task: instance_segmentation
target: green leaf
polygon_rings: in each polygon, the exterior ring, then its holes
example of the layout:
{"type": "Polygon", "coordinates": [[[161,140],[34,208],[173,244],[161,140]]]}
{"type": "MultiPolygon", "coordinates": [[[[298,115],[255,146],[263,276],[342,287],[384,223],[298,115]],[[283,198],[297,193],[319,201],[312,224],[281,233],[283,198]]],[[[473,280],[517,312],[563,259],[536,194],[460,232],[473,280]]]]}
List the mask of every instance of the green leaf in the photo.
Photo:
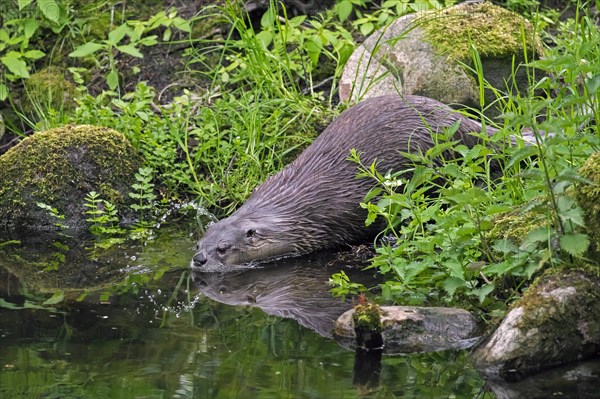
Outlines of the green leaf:
{"type": "Polygon", "coordinates": [[[143,38],[138,41],[139,44],[145,46],[150,46],[154,45],[158,43],[156,35],[152,35],[143,38]]]}
{"type": "Polygon", "coordinates": [[[593,95],[597,93],[600,89],[600,74],[596,74],[588,79],[586,79],[585,86],[587,87],[589,94],[593,95]]]}
{"type": "Polygon", "coordinates": [[[365,36],[369,35],[374,29],[374,27],[373,23],[367,22],[369,23],[362,24],[360,27],[361,34],[365,36]]]}
{"type": "Polygon", "coordinates": [[[306,19],[306,16],[304,15],[299,15],[301,16],[297,16],[289,20],[289,22],[288,22],[291,27],[297,27],[301,25],[306,19]]]}
{"type": "Polygon", "coordinates": [[[330,45],[328,44],[333,44],[337,43],[338,39],[337,35],[332,32],[333,31],[326,30],[324,31],[323,31],[321,35],[321,39],[325,46],[330,45]]]}
{"type": "Polygon", "coordinates": [[[165,42],[170,40],[172,35],[172,32],[170,28],[167,28],[163,34],[162,40],[165,41],[165,42]]]}
{"type": "Polygon", "coordinates": [[[13,310],[23,309],[23,307],[7,301],[2,298],[0,298],[0,308],[12,309],[13,310]]]}
{"type": "MultiPolygon", "coordinates": [[[[147,23],[146,30],[149,31],[153,30],[162,25],[167,26],[169,19],[166,15],[165,11],[160,11],[149,19],[148,19],[147,23]]],[[[136,28],[139,26],[137,24],[136,28]]]]}
{"type": "Polygon", "coordinates": [[[576,206],[577,202],[573,199],[567,196],[562,196],[558,198],[557,203],[558,207],[561,212],[568,210],[576,206]]]}
{"type": "Polygon", "coordinates": [[[502,253],[506,254],[507,253],[517,253],[518,251],[518,247],[509,239],[500,239],[495,241],[492,247],[493,250],[502,253]]]}
{"type": "Polygon", "coordinates": [[[111,70],[106,76],[106,80],[107,84],[111,90],[115,90],[118,86],[118,75],[116,71],[117,70],[111,70]]]}
{"type": "Polygon", "coordinates": [[[590,243],[587,235],[579,233],[574,233],[561,236],[559,240],[560,248],[568,253],[573,256],[577,257],[581,256],[585,253],[588,248],[590,243]]]}
{"type": "Polygon", "coordinates": [[[454,277],[459,279],[464,282],[465,277],[464,276],[464,271],[461,263],[456,259],[449,259],[444,262],[444,267],[446,268],[446,272],[450,277],[454,277]]]}
{"type": "Polygon", "coordinates": [[[425,153],[425,154],[428,159],[432,159],[439,156],[440,155],[447,151],[447,150],[454,149],[458,142],[456,141],[444,141],[438,143],[434,146],[428,149],[425,153]]]}
{"type": "Polygon", "coordinates": [[[43,51],[37,50],[30,50],[23,53],[23,55],[24,57],[32,60],[36,60],[41,58],[45,56],[46,55],[43,51]]]}
{"type": "Polygon", "coordinates": [[[256,40],[260,43],[263,48],[267,48],[270,44],[272,41],[273,36],[271,32],[267,31],[262,31],[255,35],[256,40]]]}
{"type": "Polygon", "coordinates": [[[39,27],[39,23],[36,20],[32,19],[25,19],[23,22],[23,27],[24,31],[23,32],[25,36],[27,39],[31,38],[39,27]]]}
{"type": "Polygon", "coordinates": [[[508,205],[502,204],[491,204],[485,208],[485,214],[489,216],[490,215],[496,215],[496,214],[508,212],[514,209],[515,208],[508,205]]]}
{"type": "Polygon", "coordinates": [[[55,292],[50,298],[43,302],[43,305],[54,305],[59,303],[63,301],[64,299],[64,292],[60,291],[61,292],[55,292]]]}
{"type": "Polygon", "coordinates": [[[368,202],[370,201],[381,194],[382,190],[382,189],[378,187],[375,187],[369,191],[366,195],[364,199],[364,202],[368,202]]]}
{"type": "Polygon", "coordinates": [[[73,52],[69,53],[70,58],[71,57],[84,57],[90,55],[99,50],[105,47],[105,45],[96,43],[94,42],[88,42],[76,48],[73,52]]]}
{"type": "Polygon", "coordinates": [[[180,17],[176,17],[173,21],[173,26],[178,29],[185,32],[190,33],[191,31],[191,27],[188,21],[180,17]]]}
{"type": "Polygon", "coordinates": [[[521,264],[518,260],[507,260],[489,265],[485,268],[485,273],[490,276],[497,275],[504,275],[521,264]]]}
{"type": "Polygon", "coordinates": [[[520,247],[528,251],[531,245],[542,242],[547,242],[549,238],[550,234],[550,230],[548,226],[544,226],[531,231],[527,235],[523,241],[520,247]]]}
{"type": "Polygon", "coordinates": [[[133,45],[132,44],[128,44],[128,45],[119,46],[115,47],[120,51],[122,52],[138,58],[143,58],[143,54],[133,45]]]}
{"type": "Polygon", "coordinates": [[[495,286],[494,284],[488,284],[480,288],[474,289],[470,292],[473,295],[478,296],[480,303],[484,303],[483,302],[488,295],[494,290],[495,286]]]}
{"type": "Polygon", "coordinates": [[[368,211],[367,217],[365,221],[365,226],[370,226],[376,219],[379,212],[379,210],[377,206],[371,203],[367,203],[369,204],[361,204],[361,207],[366,207],[368,211]]]}
{"type": "Polygon", "coordinates": [[[446,197],[458,204],[466,204],[475,205],[480,204],[488,200],[488,194],[482,189],[477,187],[473,187],[463,192],[446,197]]]}
{"type": "Polygon", "coordinates": [[[444,290],[452,297],[457,289],[462,287],[466,287],[466,282],[462,279],[455,277],[447,277],[442,284],[444,290]]]}
{"type": "Polygon", "coordinates": [[[19,10],[20,11],[26,7],[30,4],[31,4],[33,0],[18,0],[18,4],[19,10]]]}
{"type": "Polygon", "coordinates": [[[569,221],[579,226],[585,226],[583,211],[578,205],[576,201],[570,197],[564,196],[559,197],[557,202],[559,210],[559,216],[564,223],[569,221]]]}
{"type": "Polygon", "coordinates": [[[110,45],[116,46],[123,38],[128,32],[131,29],[125,24],[123,24],[118,27],[112,30],[108,35],[108,41],[110,45]]]}
{"type": "Polygon", "coordinates": [[[32,309],[49,310],[51,311],[55,309],[53,308],[47,308],[43,306],[36,304],[30,301],[26,300],[24,303],[24,306],[20,309],[32,309]]]}
{"type": "Polygon", "coordinates": [[[529,146],[518,149],[513,155],[508,162],[505,167],[507,169],[511,168],[514,165],[528,158],[537,154],[537,148],[534,146],[529,146]]]}
{"type": "Polygon", "coordinates": [[[266,28],[268,28],[272,26],[275,20],[275,16],[272,7],[270,7],[263,15],[261,18],[261,27],[266,28]]]}
{"type": "Polygon", "coordinates": [[[49,20],[55,23],[59,23],[60,13],[60,8],[55,0],[38,0],[37,4],[38,8],[45,17],[49,20]]]}
{"type": "Polygon", "coordinates": [[[0,101],[2,101],[6,100],[7,97],[8,99],[9,90],[8,92],[8,87],[4,84],[0,83],[0,101]]]}
{"type": "Polygon", "coordinates": [[[338,16],[340,21],[343,22],[349,17],[353,9],[351,1],[347,0],[344,0],[337,4],[337,10],[338,16]]]}
{"type": "Polygon", "coordinates": [[[84,291],[84,292],[80,294],[80,295],[76,300],[77,302],[81,302],[82,301],[88,296],[89,292],[90,291],[84,291]]]}
{"type": "Polygon", "coordinates": [[[29,78],[29,73],[25,61],[20,59],[20,54],[12,51],[5,56],[0,59],[0,60],[8,69],[12,73],[18,77],[25,78],[29,78]]]}

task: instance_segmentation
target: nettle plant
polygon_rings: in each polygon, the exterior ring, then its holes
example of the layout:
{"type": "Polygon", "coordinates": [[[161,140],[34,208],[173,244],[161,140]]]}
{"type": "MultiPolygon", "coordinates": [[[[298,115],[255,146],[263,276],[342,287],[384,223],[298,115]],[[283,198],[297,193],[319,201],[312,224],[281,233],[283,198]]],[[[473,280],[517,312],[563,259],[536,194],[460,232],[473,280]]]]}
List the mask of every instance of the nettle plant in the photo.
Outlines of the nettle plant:
{"type": "Polygon", "coordinates": [[[363,165],[358,154],[352,151],[350,159],[359,165],[359,177],[374,179],[378,184],[367,196],[361,206],[369,211],[366,224],[370,225],[378,218],[384,218],[387,227],[382,235],[386,238],[377,246],[372,265],[391,278],[382,286],[382,297],[404,303],[419,304],[431,301],[439,301],[444,294],[451,299],[457,290],[481,300],[493,290],[493,282],[479,280],[478,262],[493,256],[484,233],[492,228],[494,215],[510,210],[510,206],[495,203],[493,192],[491,150],[484,144],[487,137],[481,136],[482,144],[469,148],[452,139],[458,124],[444,133],[436,135],[436,145],[421,154],[402,153],[405,157],[413,161],[414,167],[395,173],[381,174],[374,163],[370,165],[363,165]],[[445,157],[450,148],[459,156],[445,157]],[[432,290],[432,286],[439,286],[443,291],[432,290]]]}
{"type": "Polygon", "coordinates": [[[6,100],[9,96],[9,88],[7,82],[15,82],[29,77],[35,62],[46,56],[46,53],[38,48],[34,48],[32,44],[42,28],[50,28],[56,33],[60,32],[69,22],[68,14],[65,7],[59,2],[52,0],[18,0],[16,9],[10,1],[0,7],[3,18],[3,24],[0,28],[0,54],[4,54],[0,58],[0,64],[6,69],[6,73],[2,73],[0,77],[0,101],[6,100]]]}
{"type": "Polygon", "coordinates": [[[372,266],[378,268],[389,280],[381,286],[383,298],[397,302],[417,304],[468,300],[475,306],[501,310],[533,277],[544,269],[585,263],[589,244],[584,213],[575,199],[574,188],[580,181],[589,184],[577,171],[589,156],[600,149],[598,126],[600,121],[600,35],[591,18],[584,16],[564,26],[562,34],[555,39],[557,46],[549,50],[543,60],[531,62],[528,67],[547,72],[524,96],[508,93],[502,99],[505,109],[505,126],[492,137],[480,136],[480,143],[470,149],[453,140],[454,128],[436,136],[436,145],[421,154],[402,154],[413,162],[413,167],[397,173],[381,174],[375,165],[362,165],[359,154],[352,153],[350,158],[358,164],[360,175],[375,180],[378,186],[368,194],[362,206],[368,210],[367,225],[382,217],[387,226],[377,247],[372,266]],[[534,143],[513,145],[507,137],[518,137],[525,128],[532,132],[534,143]],[[452,158],[443,156],[450,148],[457,156],[452,158]]]}
{"type": "MultiPolygon", "coordinates": [[[[105,76],[108,87],[112,90],[116,90],[119,85],[119,78],[117,64],[117,57],[120,52],[138,58],[144,58],[140,48],[158,44],[158,36],[149,33],[161,27],[165,28],[162,38],[163,42],[170,40],[174,28],[190,34],[191,30],[189,22],[177,16],[177,12],[173,9],[167,13],[161,11],[146,21],[129,20],[113,29],[108,34],[107,39],[99,41],[90,41],[77,47],[68,56],[76,58],[89,57],[93,56],[97,66],[101,68],[105,61],[108,61],[108,71],[105,76]]],[[[138,73],[140,68],[134,67],[133,73],[138,73]]]]}

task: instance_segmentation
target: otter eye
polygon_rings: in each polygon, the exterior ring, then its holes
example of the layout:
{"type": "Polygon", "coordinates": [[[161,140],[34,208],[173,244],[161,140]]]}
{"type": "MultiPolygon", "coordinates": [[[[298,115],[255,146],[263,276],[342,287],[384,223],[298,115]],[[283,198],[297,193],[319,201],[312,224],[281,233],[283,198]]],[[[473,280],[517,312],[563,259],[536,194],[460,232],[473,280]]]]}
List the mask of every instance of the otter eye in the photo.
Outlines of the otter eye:
{"type": "Polygon", "coordinates": [[[253,229],[248,229],[246,233],[246,237],[250,238],[254,236],[255,234],[255,230],[253,229]]]}
{"type": "Polygon", "coordinates": [[[221,242],[223,243],[219,243],[216,248],[217,253],[221,254],[222,255],[226,253],[227,251],[231,246],[232,245],[226,242],[221,242]]]}

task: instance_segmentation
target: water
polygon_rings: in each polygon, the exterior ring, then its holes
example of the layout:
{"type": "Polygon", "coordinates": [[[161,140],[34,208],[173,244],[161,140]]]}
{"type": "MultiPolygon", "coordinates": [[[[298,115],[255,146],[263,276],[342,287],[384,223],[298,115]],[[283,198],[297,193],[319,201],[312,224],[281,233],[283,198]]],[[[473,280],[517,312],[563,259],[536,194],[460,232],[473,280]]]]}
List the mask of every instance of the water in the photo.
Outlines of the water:
{"type": "MultiPolygon", "coordinates": [[[[90,258],[90,251],[70,248],[61,267],[71,273],[59,278],[54,271],[40,271],[46,263],[40,261],[55,246],[38,244],[4,252],[0,269],[0,296],[4,301],[0,307],[0,398],[410,398],[495,398],[487,383],[470,365],[467,353],[451,351],[390,357],[384,355],[379,363],[337,343],[331,336],[332,320],[352,305],[330,297],[325,283],[327,276],[343,267],[318,256],[287,261],[273,268],[243,271],[227,275],[189,273],[188,264],[193,252],[193,242],[185,231],[169,230],[147,246],[135,245],[117,249],[104,257],[96,254],[90,258]],[[44,303],[53,291],[63,296],[63,304],[44,303]],[[83,287],[92,287],[82,299],[83,287]],[[72,252],[88,255],[78,259],[72,252]]],[[[372,276],[363,275],[363,281],[370,284],[372,276]]]]}

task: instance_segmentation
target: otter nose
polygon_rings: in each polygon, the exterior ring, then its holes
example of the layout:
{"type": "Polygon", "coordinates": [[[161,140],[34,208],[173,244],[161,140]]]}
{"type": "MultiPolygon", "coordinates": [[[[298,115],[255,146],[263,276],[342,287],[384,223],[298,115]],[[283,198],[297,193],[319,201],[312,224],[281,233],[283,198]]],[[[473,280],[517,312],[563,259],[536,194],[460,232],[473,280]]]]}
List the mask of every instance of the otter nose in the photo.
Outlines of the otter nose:
{"type": "Polygon", "coordinates": [[[193,258],[194,267],[195,266],[199,267],[205,264],[207,261],[206,257],[204,256],[202,252],[198,252],[193,258]]]}

